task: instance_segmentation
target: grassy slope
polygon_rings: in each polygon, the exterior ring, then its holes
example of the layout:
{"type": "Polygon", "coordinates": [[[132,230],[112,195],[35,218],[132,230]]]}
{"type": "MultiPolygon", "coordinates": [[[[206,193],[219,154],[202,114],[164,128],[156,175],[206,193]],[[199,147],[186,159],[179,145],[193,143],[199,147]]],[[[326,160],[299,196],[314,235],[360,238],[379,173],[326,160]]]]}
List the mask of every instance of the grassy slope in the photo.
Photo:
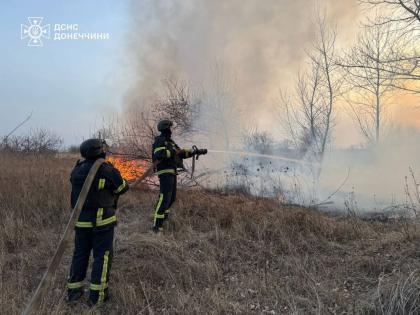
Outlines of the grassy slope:
{"type": "MultiPolygon", "coordinates": [[[[416,270],[420,267],[417,230],[413,224],[364,222],[354,218],[331,218],[310,209],[280,205],[274,200],[262,199],[200,191],[181,191],[170,222],[161,238],[150,234],[151,214],[157,193],[143,188],[130,191],[120,202],[119,225],[116,233],[115,254],[110,282],[112,301],[99,310],[90,310],[82,305],[68,306],[65,302],[66,293],[65,288],[71,253],[69,249],[40,313],[71,314],[130,314],[149,313],[206,314],[257,313],[278,314],[379,313],[381,309],[388,314],[397,313],[398,307],[408,309],[420,295],[416,270]],[[406,298],[406,306],[397,306],[406,298]]],[[[68,215],[69,191],[68,174],[74,161],[49,158],[18,158],[2,155],[0,159],[0,205],[1,209],[0,230],[0,308],[3,314],[17,314],[33,292],[58,241],[68,215]]]]}

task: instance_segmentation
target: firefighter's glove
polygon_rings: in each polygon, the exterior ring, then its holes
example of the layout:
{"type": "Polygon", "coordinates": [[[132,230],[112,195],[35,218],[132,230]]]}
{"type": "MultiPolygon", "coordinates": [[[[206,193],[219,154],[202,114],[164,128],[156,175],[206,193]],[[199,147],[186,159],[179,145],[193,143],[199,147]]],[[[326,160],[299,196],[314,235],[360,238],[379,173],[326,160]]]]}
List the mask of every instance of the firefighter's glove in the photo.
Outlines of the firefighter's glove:
{"type": "Polygon", "coordinates": [[[184,149],[178,149],[176,150],[175,151],[175,155],[178,156],[185,156],[186,152],[184,149]]]}

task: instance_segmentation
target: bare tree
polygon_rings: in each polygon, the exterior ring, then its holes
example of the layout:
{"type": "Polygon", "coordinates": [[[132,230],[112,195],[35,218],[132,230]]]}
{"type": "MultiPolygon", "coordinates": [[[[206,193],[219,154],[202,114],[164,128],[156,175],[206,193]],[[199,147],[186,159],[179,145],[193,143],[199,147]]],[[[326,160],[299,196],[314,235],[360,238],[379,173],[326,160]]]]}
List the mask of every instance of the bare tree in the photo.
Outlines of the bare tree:
{"type": "Polygon", "coordinates": [[[318,37],[314,47],[315,49],[315,54],[311,58],[313,62],[316,62],[322,73],[322,85],[324,89],[324,95],[321,97],[324,109],[323,130],[321,134],[321,148],[320,152],[322,157],[325,151],[326,145],[330,135],[330,130],[332,126],[332,116],[334,104],[339,92],[341,84],[341,79],[336,74],[337,67],[335,63],[336,28],[329,28],[326,23],[326,17],[324,16],[318,15],[317,27],[318,29],[318,37]]]}
{"type": "Polygon", "coordinates": [[[121,154],[125,156],[129,159],[151,160],[151,150],[154,139],[157,134],[155,117],[149,112],[143,111],[139,108],[131,108],[123,118],[114,120],[112,127],[114,130],[111,143],[112,143],[112,150],[114,154],[121,154]]]}
{"type": "MultiPolygon", "coordinates": [[[[383,24],[377,23],[371,26],[366,26],[358,37],[356,45],[351,49],[339,63],[343,68],[345,72],[345,80],[348,89],[345,98],[350,107],[352,115],[364,137],[370,142],[379,142],[383,128],[384,121],[386,116],[386,108],[389,103],[393,92],[397,89],[404,89],[405,85],[396,72],[396,68],[399,64],[395,61],[403,57],[404,48],[401,44],[401,37],[396,35],[390,24],[383,24]],[[389,64],[389,60],[395,60],[393,64],[389,64]]],[[[382,20],[378,17],[376,21],[382,20]]]]}
{"type": "Polygon", "coordinates": [[[322,115],[323,109],[320,105],[319,93],[320,87],[320,76],[318,63],[310,63],[310,69],[303,74],[299,74],[295,90],[295,95],[292,96],[283,92],[280,94],[281,105],[285,112],[284,118],[285,122],[284,126],[295,146],[300,152],[305,153],[310,149],[314,147],[317,152],[320,148],[319,143],[319,131],[321,124],[320,120],[322,115]]]}
{"type": "MultiPolygon", "coordinates": [[[[381,59],[381,65],[383,72],[388,72],[396,75],[399,80],[412,80],[416,81],[420,80],[420,71],[419,66],[420,58],[420,54],[415,44],[418,41],[420,33],[420,0],[359,0],[363,5],[371,9],[375,9],[380,10],[383,14],[382,18],[373,20],[370,24],[377,27],[384,26],[392,26],[393,30],[394,36],[404,38],[404,53],[397,57],[390,58],[387,60],[381,59]]],[[[420,92],[419,88],[410,88],[404,87],[403,89],[418,93],[420,92]]]]}
{"type": "Polygon", "coordinates": [[[420,0],[359,0],[359,2],[370,7],[376,8],[388,12],[387,16],[380,24],[391,23],[402,23],[406,27],[410,28],[411,30],[418,29],[416,24],[420,23],[420,0]]]}
{"type": "Polygon", "coordinates": [[[9,135],[6,139],[0,146],[1,149],[8,152],[20,153],[29,154],[52,154],[57,153],[60,149],[63,142],[61,138],[53,133],[45,129],[32,129],[28,134],[24,135],[17,136],[9,135]]]}
{"type": "Polygon", "coordinates": [[[187,83],[170,78],[164,81],[166,89],[164,96],[159,99],[153,106],[153,115],[158,119],[169,119],[175,123],[174,129],[180,134],[187,134],[193,132],[194,127],[194,123],[197,117],[200,101],[196,98],[188,87],[187,83]]]}
{"type": "Polygon", "coordinates": [[[317,29],[317,36],[314,42],[312,51],[308,53],[309,65],[308,70],[298,75],[297,82],[293,96],[281,92],[281,105],[285,112],[285,126],[290,136],[296,147],[304,154],[310,153],[316,160],[321,160],[325,152],[327,144],[330,139],[331,130],[333,125],[333,109],[340,90],[341,82],[335,60],[336,28],[327,26],[325,16],[318,15],[315,25],[317,29]]]}
{"type": "Polygon", "coordinates": [[[145,105],[139,100],[134,100],[139,103],[131,104],[130,108],[122,119],[116,117],[110,122],[106,124],[106,128],[101,128],[100,131],[107,135],[112,140],[114,153],[123,154],[129,158],[147,160],[151,160],[151,147],[154,139],[158,132],[156,128],[157,122],[162,119],[169,119],[175,123],[173,131],[176,135],[189,135],[193,130],[199,104],[198,98],[194,97],[188,86],[185,82],[178,81],[174,79],[166,79],[164,82],[165,89],[161,96],[157,98],[154,102],[145,105]]]}

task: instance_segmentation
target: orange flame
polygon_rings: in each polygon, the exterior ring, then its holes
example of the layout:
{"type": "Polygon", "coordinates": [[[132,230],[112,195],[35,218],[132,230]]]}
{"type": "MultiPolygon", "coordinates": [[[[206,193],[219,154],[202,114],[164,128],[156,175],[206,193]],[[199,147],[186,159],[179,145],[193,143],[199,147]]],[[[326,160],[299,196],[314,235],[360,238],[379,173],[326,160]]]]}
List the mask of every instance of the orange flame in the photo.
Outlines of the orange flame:
{"type": "Polygon", "coordinates": [[[111,156],[107,158],[108,161],[113,164],[113,166],[119,170],[122,176],[125,180],[132,181],[138,178],[142,175],[143,175],[147,168],[147,164],[145,161],[137,160],[131,160],[119,157],[111,156]]]}

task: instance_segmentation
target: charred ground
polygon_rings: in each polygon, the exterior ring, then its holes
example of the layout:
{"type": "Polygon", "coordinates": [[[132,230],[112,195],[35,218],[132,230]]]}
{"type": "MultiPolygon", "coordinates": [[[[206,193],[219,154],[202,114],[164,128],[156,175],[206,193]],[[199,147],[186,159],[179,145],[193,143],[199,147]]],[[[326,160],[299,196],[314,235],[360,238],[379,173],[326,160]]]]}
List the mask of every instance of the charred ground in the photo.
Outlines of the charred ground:
{"type": "MultiPolygon", "coordinates": [[[[312,209],[280,204],[275,200],[200,190],[181,190],[169,224],[161,238],[149,233],[156,193],[145,186],[132,190],[121,199],[115,245],[115,255],[111,276],[111,302],[99,309],[89,309],[81,304],[70,306],[66,304],[66,280],[70,261],[71,245],[65,256],[54,283],[44,301],[40,314],[230,314],[334,314],[339,313],[372,314],[415,314],[419,312],[420,276],[418,272],[420,265],[418,249],[420,238],[416,223],[404,221],[366,222],[354,216],[330,217],[312,209]]],[[[69,172],[75,161],[71,158],[4,155],[0,156],[0,203],[1,207],[0,232],[0,293],[0,308],[3,314],[18,314],[33,293],[59,240],[69,214],[69,172]]]]}

